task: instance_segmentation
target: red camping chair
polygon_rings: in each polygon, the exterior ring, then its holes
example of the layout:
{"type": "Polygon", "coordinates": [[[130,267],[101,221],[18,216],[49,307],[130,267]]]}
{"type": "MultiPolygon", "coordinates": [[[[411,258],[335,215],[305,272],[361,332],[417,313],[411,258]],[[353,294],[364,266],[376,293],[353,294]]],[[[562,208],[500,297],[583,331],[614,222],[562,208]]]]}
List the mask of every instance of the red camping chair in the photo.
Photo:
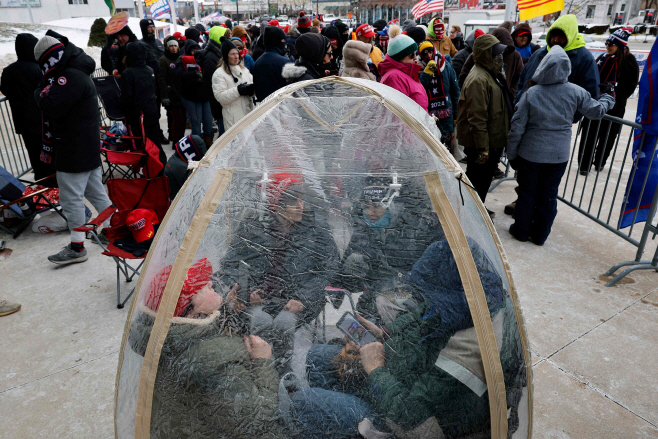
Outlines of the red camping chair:
{"type": "Polygon", "coordinates": [[[131,282],[135,275],[140,275],[139,271],[143,265],[146,253],[138,257],[114,245],[116,240],[131,235],[126,225],[127,216],[132,210],[140,208],[153,210],[161,222],[170,206],[169,198],[170,194],[169,183],[167,177],[159,177],[152,179],[111,179],[107,181],[108,194],[115,207],[109,207],[88,223],[74,230],[78,231],[89,232],[92,236],[103,248],[102,254],[113,258],[116,264],[117,272],[117,308],[122,309],[134,292],[134,288],[122,302],[121,297],[121,274],[122,272],[127,282],[131,282]],[[103,245],[98,237],[98,227],[111,216],[110,227],[106,229],[106,235],[110,242],[107,246],[103,245]],[[128,264],[128,260],[141,260],[136,268],[128,264]]]}

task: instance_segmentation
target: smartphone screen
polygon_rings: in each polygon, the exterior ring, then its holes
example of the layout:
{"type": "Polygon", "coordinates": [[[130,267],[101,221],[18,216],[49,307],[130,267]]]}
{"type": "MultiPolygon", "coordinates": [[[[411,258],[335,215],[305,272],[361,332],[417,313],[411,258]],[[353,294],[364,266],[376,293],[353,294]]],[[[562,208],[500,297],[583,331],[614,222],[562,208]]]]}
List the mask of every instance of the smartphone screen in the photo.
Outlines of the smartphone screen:
{"type": "Polygon", "coordinates": [[[337,323],[337,327],[351,340],[360,346],[364,346],[367,344],[372,343],[377,341],[376,337],[371,333],[349,312],[345,312],[337,323]]]}

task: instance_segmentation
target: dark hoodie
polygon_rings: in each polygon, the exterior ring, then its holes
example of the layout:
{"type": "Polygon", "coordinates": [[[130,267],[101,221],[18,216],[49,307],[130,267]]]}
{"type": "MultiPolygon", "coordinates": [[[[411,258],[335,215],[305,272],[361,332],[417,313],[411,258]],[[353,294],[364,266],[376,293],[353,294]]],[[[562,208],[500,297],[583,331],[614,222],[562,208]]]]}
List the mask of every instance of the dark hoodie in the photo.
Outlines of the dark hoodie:
{"type": "Polygon", "coordinates": [[[532,38],[531,28],[528,23],[521,23],[516,26],[514,31],[511,35],[514,41],[515,46],[517,51],[521,54],[524,65],[527,63],[533,53],[540,49],[539,45],[534,44],[531,42],[532,38]],[[523,33],[528,34],[528,43],[523,46],[518,46],[516,43],[516,36],[523,33]]]}
{"type": "Polygon", "coordinates": [[[171,199],[174,199],[181,188],[192,171],[188,169],[188,160],[199,161],[206,154],[206,146],[202,138],[196,135],[188,135],[174,145],[174,153],[167,162],[165,167],[164,174],[168,177],[171,194],[171,199]]]}
{"type": "Polygon", "coordinates": [[[322,30],[322,34],[330,40],[336,40],[338,44],[337,48],[333,50],[333,58],[328,64],[324,65],[324,69],[328,71],[327,76],[335,75],[337,76],[339,74],[342,63],[342,50],[344,43],[341,36],[340,31],[337,26],[328,26],[322,30]]]}
{"type": "Polygon", "coordinates": [[[126,48],[126,63],[128,67],[124,70],[121,80],[121,96],[120,100],[121,106],[123,112],[130,121],[138,118],[140,112],[149,115],[157,114],[156,94],[154,73],[152,69],[146,65],[146,61],[147,49],[141,44],[129,43],[126,48]]]}
{"type": "Polygon", "coordinates": [[[62,57],[53,70],[49,71],[47,76],[34,92],[34,98],[50,123],[55,140],[56,150],[55,166],[57,171],[75,173],[90,171],[100,167],[100,117],[97,92],[91,77],[96,67],[95,61],[72,43],[67,38],[48,30],[47,34],[59,39],[65,47],[62,57]]]}
{"type": "MultiPolygon", "coordinates": [[[[116,41],[117,34],[124,34],[129,36],[129,43],[137,42],[140,44],[146,44],[139,40],[129,27],[126,26],[118,32],[108,37],[108,43],[103,48],[101,54],[101,66],[110,76],[116,69],[120,75],[126,67],[122,61],[126,54],[126,46],[121,47],[116,41]]],[[[158,58],[153,51],[150,50],[150,46],[144,45],[149,49],[146,58],[146,64],[153,69],[156,74],[159,70],[158,58]]]]}
{"type": "Polygon", "coordinates": [[[469,34],[464,41],[464,48],[460,50],[455,56],[452,61],[452,65],[458,78],[459,78],[462,69],[464,64],[469,56],[472,52],[472,48],[475,40],[475,29],[469,33],[469,34]]]}
{"type": "Polygon", "coordinates": [[[324,57],[331,47],[331,41],[325,36],[319,34],[307,33],[300,36],[296,42],[296,49],[300,56],[299,60],[294,64],[286,64],[283,69],[282,75],[288,84],[306,80],[318,79],[326,76],[323,64],[324,57]]]}
{"type": "Polygon", "coordinates": [[[139,40],[146,44],[153,53],[157,59],[164,55],[164,46],[162,42],[152,34],[148,33],[148,29],[147,29],[149,25],[154,25],[153,20],[149,19],[142,19],[140,22],[140,27],[143,38],[139,40]]]}
{"type": "Polygon", "coordinates": [[[184,49],[184,54],[176,61],[176,70],[180,81],[182,98],[193,102],[202,103],[208,101],[208,97],[204,91],[203,78],[201,72],[186,69],[183,63],[183,56],[191,56],[191,52],[194,47],[200,48],[197,42],[188,39],[185,44],[184,49]]]}
{"type": "Polygon", "coordinates": [[[277,90],[285,86],[286,82],[282,75],[282,71],[285,65],[289,64],[292,65],[290,58],[286,56],[285,47],[285,43],[280,41],[286,37],[280,29],[272,27],[267,27],[258,40],[258,44],[262,44],[265,48],[264,52],[256,61],[252,69],[253,76],[257,101],[261,102],[277,90]],[[267,40],[267,47],[264,45],[267,40]]]}
{"type": "MultiPolygon", "coordinates": [[[[160,66],[160,70],[157,76],[157,82],[161,98],[170,100],[170,105],[176,107],[182,106],[180,91],[180,82],[177,74],[176,73],[176,63],[183,49],[179,47],[179,52],[174,54],[168,51],[165,51],[165,55],[160,58],[159,62],[160,66]]],[[[172,35],[165,38],[165,45],[171,40],[176,40],[172,35]]]]}
{"type": "Polygon", "coordinates": [[[42,79],[42,73],[34,57],[34,47],[39,40],[31,34],[22,33],[17,35],[15,43],[15,48],[18,60],[4,68],[0,81],[0,91],[8,98],[12,113],[15,131],[20,134],[30,133],[37,129],[41,132],[41,112],[34,99],[34,92],[42,79]]]}

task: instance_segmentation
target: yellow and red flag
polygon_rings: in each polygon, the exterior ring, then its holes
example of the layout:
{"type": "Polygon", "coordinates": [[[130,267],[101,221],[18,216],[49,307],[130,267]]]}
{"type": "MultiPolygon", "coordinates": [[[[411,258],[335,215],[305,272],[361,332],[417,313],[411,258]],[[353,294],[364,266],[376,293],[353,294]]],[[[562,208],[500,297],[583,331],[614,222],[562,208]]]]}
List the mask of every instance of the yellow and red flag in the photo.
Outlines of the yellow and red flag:
{"type": "Polygon", "coordinates": [[[536,17],[545,15],[560,11],[564,9],[564,0],[518,0],[518,7],[520,12],[519,21],[529,20],[536,17]]]}

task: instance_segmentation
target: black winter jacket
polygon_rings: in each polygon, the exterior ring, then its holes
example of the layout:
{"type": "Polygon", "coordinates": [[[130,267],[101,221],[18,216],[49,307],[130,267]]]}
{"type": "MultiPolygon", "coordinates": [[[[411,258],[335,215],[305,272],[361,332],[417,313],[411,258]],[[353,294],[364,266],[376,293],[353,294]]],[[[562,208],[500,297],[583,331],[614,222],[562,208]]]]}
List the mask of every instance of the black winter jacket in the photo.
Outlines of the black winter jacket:
{"type": "Polygon", "coordinates": [[[472,51],[472,49],[468,46],[466,46],[458,52],[452,60],[452,65],[458,79],[461,72],[463,66],[465,62],[468,58],[472,51]]]}
{"type": "Polygon", "coordinates": [[[215,98],[212,89],[212,77],[216,69],[220,59],[222,60],[221,45],[214,40],[210,39],[207,44],[205,49],[199,52],[197,56],[196,56],[202,69],[203,81],[203,87],[205,95],[207,96],[210,103],[211,111],[215,120],[222,120],[222,106],[215,98]]]}
{"type": "Polygon", "coordinates": [[[282,76],[282,71],[285,64],[291,64],[290,59],[284,56],[285,52],[281,48],[275,47],[268,47],[265,51],[256,61],[252,71],[255,87],[255,93],[258,101],[261,102],[277,90],[287,85],[286,81],[282,76]]]}
{"type": "MultiPolygon", "coordinates": [[[[115,69],[116,69],[120,75],[126,67],[122,61],[126,53],[126,46],[119,46],[114,39],[108,36],[108,43],[103,48],[101,52],[101,66],[110,76],[115,69]]],[[[133,43],[142,44],[147,49],[146,64],[151,67],[156,75],[159,70],[158,58],[148,45],[139,40],[132,32],[129,38],[129,43],[133,43]]]]}
{"type": "Polygon", "coordinates": [[[121,93],[120,102],[122,110],[128,120],[134,120],[139,117],[140,112],[147,114],[153,115],[157,114],[156,93],[155,77],[152,69],[146,65],[145,58],[147,49],[140,45],[130,44],[127,48],[127,52],[126,61],[128,68],[124,70],[121,80],[121,93]]]}
{"type": "Polygon", "coordinates": [[[37,103],[49,121],[55,138],[56,152],[55,166],[57,171],[75,173],[90,171],[100,167],[100,116],[97,92],[90,75],[94,72],[96,64],[93,59],[65,38],[61,38],[65,48],[63,55],[54,70],[49,73],[47,80],[39,85],[34,94],[37,103]]]}
{"type": "MultiPolygon", "coordinates": [[[[176,61],[176,70],[180,83],[181,97],[192,102],[201,103],[208,101],[209,97],[204,91],[203,76],[197,71],[186,70],[183,64],[183,57],[188,55],[183,55],[176,61]]],[[[185,45],[189,54],[189,47],[195,43],[187,41],[185,45]]],[[[195,58],[198,65],[198,59],[195,58]]]]}
{"type": "MultiPolygon", "coordinates": [[[[634,93],[639,81],[639,66],[634,55],[629,52],[626,52],[625,56],[618,61],[618,71],[616,79],[617,80],[615,88],[615,104],[612,110],[617,114],[623,114],[629,97],[634,93]]],[[[604,55],[600,55],[596,60],[598,65],[599,61],[604,55]]],[[[604,82],[602,78],[600,82],[604,82]]]]}
{"type": "Polygon", "coordinates": [[[157,75],[157,82],[160,95],[162,99],[169,99],[171,107],[178,107],[182,106],[180,86],[180,81],[176,71],[176,63],[179,57],[179,54],[164,53],[166,54],[159,59],[159,71],[157,75]]]}
{"type": "Polygon", "coordinates": [[[155,36],[151,37],[147,30],[148,24],[148,20],[144,19],[140,21],[140,27],[143,38],[141,40],[145,45],[149,47],[156,59],[158,59],[164,55],[164,51],[165,49],[163,43],[157,38],[155,36]]]}
{"type": "Polygon", "coordinates": [[[34,57],[34,48],[38,39],[31,34],[23,33],[17,35],[15,47],[18,60],[4,68],[0,81],[0,91],[8,98],[12,113],[15,130],[18,134],[32,133],[36,131],[41,132],[41,112],[34,99],[34,93],[42,79],[42,73],[34,57]]]}

